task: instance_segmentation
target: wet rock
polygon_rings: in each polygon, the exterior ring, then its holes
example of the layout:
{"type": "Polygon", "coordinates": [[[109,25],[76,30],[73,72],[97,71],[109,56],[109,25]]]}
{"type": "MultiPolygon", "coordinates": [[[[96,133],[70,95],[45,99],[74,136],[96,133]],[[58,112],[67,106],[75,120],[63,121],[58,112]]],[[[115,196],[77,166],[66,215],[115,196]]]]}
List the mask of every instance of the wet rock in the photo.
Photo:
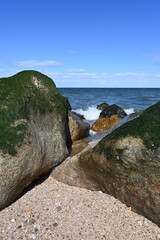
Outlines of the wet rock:
{"type": "Polygon", "coordinates": [[[127,115],[122,108],[121,108],[115,104],[108,106],[104,108],[102,112],[101,112],[99,117],[97,121],[92,125],[91,130],[98,132],[104,130],[108,130],[114,128],[122,119],[123,118],[127,115]]]}
{"type": "Polygon", "coordinates": [[[82,115],[74,111],[72,111],[73,114],[77,116],[82,120],[86,120],[85,119],[84,115],[82,115]]]}
{"type": "Polygon", "coordinates": [[[89,136],[90,125],[83,119],[73,112],[69,112],[69,124],[70,132],[72,140],[73,141],[79,140],[84,138],[88,136],[89,136]]]}
{"type": "Polygon", "coordinates": [[[92,125],[91,130],[95,131],[96,132],[102,131],[104,130],[108,130],[114,128],[121,120],[121,118],[116,115],[112,115],[114,116],[103,118],[101,117],[92,125]]]}
{"type": "Polygon", "coordinates": [[[104,118],[114,116],[112,115],[116,115],[121,118],[122,118],[126,116],[127,116],[127,115],[123,109],[115,104],[108,106],[104,108],[102,112],[100,113],[100,117],[104,118]]]}
{"type": "Polygon", "coordinates": [[[97,109],[102,111],[107,107],[109,106],[105,101],[104,103],[97,105],[97,109]]]}

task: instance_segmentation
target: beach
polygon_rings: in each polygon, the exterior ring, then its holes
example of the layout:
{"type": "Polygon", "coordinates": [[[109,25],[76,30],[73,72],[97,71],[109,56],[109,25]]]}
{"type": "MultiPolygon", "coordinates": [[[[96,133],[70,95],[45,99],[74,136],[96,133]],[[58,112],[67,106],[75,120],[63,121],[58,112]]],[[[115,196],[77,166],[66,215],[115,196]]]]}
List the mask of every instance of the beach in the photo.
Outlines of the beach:
{"type": "Polygon", "coordinates": [[[19,239],[40,239],[44,240],[51,239],[61,240],[65,239],[74,240],[87,240],[102,239],[113,240],[117,239],[122,240],[160,240],[160,230],[157,225],[156,225],[147,219],[133,212],[131,208],[122,203],[113,197],[101,192],[97,192],[75,187],[72,187],[56,181],[50,175],[44,182],[38,185],[33,188],[11,205],[0,212],[0,239],[6,240],[19,239]]]}
{"type": "MultiPolygon", "coordinates": [[[[82,188],[67,185],[63,183],[59,182],[50,175],[39,178],[26,188],[18,199],[0,212],[0,239],[6,240],[19,239],[24,239],[29,240],[40,239],[44,240],[51,239],[61,240],[65,239],[74,240],[87,240],[102,239],[113,240],[117,239],[122,240],[160,240],[160,228],[155,224],[146,218],[134,212],[131,206],[127,206],[114,197],[100,191],[93,191],[82,188]]],[[[154,103],[158,97],[159,89],[155,90],[151,89],[147,91],[151,92],[141,106],[139,101],[145,98],[146,92],[142,90],[138,92],[132,88],[134,98],[128,99],[126,96],[130,95],[131,89],[121,90],[112,90],[110,96],[112,96],[112,102],[105,96],[106,102],[113,104],[119,102],[119,105],[125,110],[128,115],[144,110],[150,103],[154,103]]],[[[94,94],[97,94],[95,90],[88,93],[88,89],[79,90],[77,95],[76,89],[72,89],[69,96],[67,95],[68,89],[63,89],[62,94],[68,97],[73,108],[76,112],[84,115],[89,124],[93,123],[99,115],[100,111],[96,108],[96,104],[103,101],[104,97],[96,98],[94,94]],[[87,92],[88,96],[88,102],[85,98],[87,92]],[[71,101],[74,95],[76,101],[71,101]]],[[[76,153],[86,146],[88,141],[90,146],[97,144],[101,138],[111,131],[96,134],[90,130],[90,135],[84,145],[77,146],[76,153]]],[[[97,91],[102,95],[105,89],[97,91]]]]}

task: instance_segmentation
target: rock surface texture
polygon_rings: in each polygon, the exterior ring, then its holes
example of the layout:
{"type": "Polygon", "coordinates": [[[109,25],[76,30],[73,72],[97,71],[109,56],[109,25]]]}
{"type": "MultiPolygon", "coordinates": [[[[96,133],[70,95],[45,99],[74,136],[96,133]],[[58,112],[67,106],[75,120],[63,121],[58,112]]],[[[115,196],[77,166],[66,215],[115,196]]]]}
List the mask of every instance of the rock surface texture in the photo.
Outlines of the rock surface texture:
{"type": "Polygon", "coordinates": [[[68,125],[68,111],[63,99],[57,90],[52,80],[46,76],[36,71],[24,71],[8,78],[0,78],[0,197],[0,210],[12,202],[31,181],[41,174],[50,170],[54,166],[62,162],[67,156],[70,148],[71,142],[68,125]]]}
{"type": "MultiPolygon", "coordinates": [[[[103,106],[104,102],[103,104],[100,105],[99,104],[100,108],[101,106],[102,105],[102,110],[103,109],[97,121],[92,125],[91,129],[94,131],[98,132],[104,130],[108,130],[114,128],[122,119],[123,118],[127,115],[122,108],[121,108],[115,104],[109,106],[109,105],[103,108],[103,106]]],[[[96,107],[98,108],[98,106],[96,107]]]]}
{"type": "Polygon", "coordinates": [[[100,117],[110,117],[114,115],[116,115],[121,118],[126,117],[124,116],[128,116],[127,115],[123,109],[115,104],[108,106],[104,108],[102,112],[100,113],[100,117]]]}
{"type": "Polygon", "coordinates": [[[76,141],[84,138],[88,136],[89,134],[90,127],[89,123],[87,123],[84,119],[84,117],[79,115],[74,112],[69,112],[69,127],[72,140],[72,141],[76,141]]]}
{"type": "Polygon", "coordinates": [[[62,96],[67,106],[68,110],[72,110],[72,108],[68,99],[69,98],[67,98],[63,96],[62,96]]]}
{"type": "Polygon", "coordinates": [[[160,227],[160,147],[160,101],[158,103],[145,110],[139,117],[126,123],[101,140],[96,146],[81,154],[77,155],[66,161],[53,172],[53,176],[59,180],[70,185],[87,188],[93,190],[100,190],[109,194],[117,198],[138,213],[141,214],[154,222],[160,227]]]}
{"type": "Polygon", "coordinates": [[[102,103],[98,105],[97,104],[97,109],[103,111],[106,107],[110,106],[105,102],[102,103]]]}
{"type": "Polygon", "coordinates": [[[96,122],[92,125],[91,130],[96,131],[94,132],[99,132],[104,130],[108,130],[113,128],[120,122],[122,118],[121,118],[116,115],[112,115],[114,116],[103,118],[104,117],[99,117],[96,122]]]}

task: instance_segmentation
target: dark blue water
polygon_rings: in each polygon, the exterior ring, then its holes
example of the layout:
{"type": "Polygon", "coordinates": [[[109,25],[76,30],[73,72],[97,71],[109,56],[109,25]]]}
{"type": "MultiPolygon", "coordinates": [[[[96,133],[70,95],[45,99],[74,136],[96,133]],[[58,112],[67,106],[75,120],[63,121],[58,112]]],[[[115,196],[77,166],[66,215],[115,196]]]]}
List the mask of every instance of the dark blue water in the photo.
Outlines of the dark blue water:
{"type": "Polygon", "coordinates": [[[132,109],[139,110],[144,109],[154,104],[160,100],[160,88],[149,89],[149,88],[145,89],[127,88],[59,88],[59,92],[64,96],[68,98],[70,102],[73,109],[86,109],[92,106],[95,106],[103,102],[107,102],[109,104],[116,104],[125,109],[134,108],[132,109]]]}

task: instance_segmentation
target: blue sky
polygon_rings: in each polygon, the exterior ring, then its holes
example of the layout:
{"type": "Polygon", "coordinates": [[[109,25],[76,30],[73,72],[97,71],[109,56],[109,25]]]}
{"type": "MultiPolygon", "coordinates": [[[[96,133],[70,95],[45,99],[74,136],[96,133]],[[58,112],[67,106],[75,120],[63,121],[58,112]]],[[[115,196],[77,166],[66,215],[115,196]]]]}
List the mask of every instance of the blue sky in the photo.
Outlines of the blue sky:
{"type": "Polygon", "coordinates": [[[58,87],[160,87],[160,0],[48,0],[1,0],[0,7],[0,77],[12,75],[24,69],[34,69],[42,72],[52,77],[58,87]]]}

